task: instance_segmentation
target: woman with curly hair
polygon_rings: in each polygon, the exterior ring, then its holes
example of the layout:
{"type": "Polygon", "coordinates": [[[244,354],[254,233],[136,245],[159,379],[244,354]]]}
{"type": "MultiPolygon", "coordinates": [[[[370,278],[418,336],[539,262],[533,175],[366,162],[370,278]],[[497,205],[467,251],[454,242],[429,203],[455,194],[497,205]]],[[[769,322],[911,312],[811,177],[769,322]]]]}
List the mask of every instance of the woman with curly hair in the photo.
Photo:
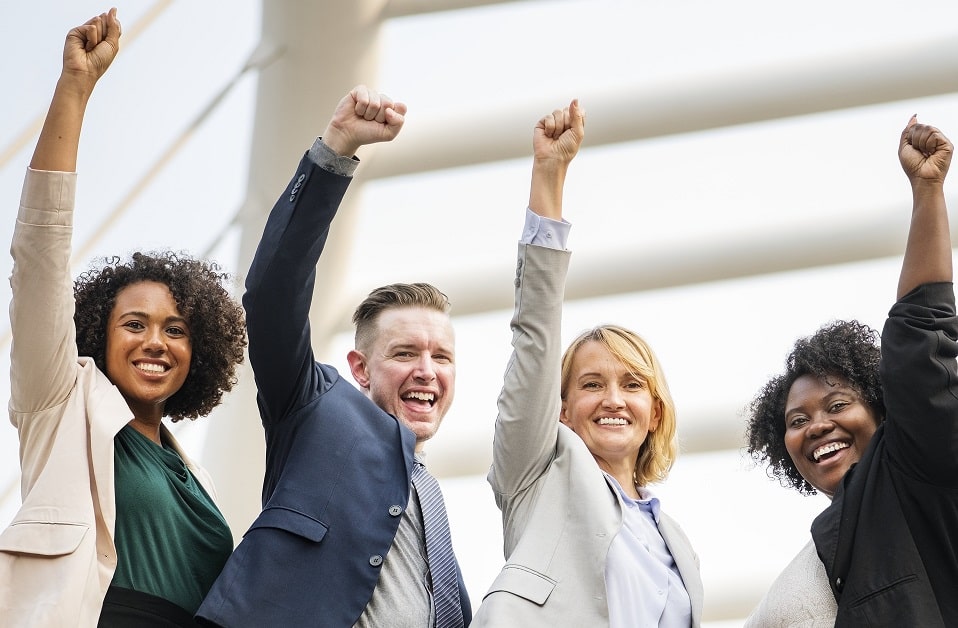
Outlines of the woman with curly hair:
{"type": "Polygon", "coordinates": [[[195,626],[193,615],[233,548],[231,532],[216,505],[210,477],[186,455],[162,421],[165,416],[174,421],[207,415],[236,383],[235,367],[243,360],[246,337],[242,308],[228,293],[225,274],[215,265],[175,253],[135,254],[128,261],[113,257],[105,266],[82,274],[72,285],[69,276],[78,143],[85,107],[95,85],[117,54],[121,28],[114,8],[69,31],[64,48],[63,69],[26,176],[11,249],[14,260],[10,313],[12,330],[10,416],[19,433],[22,505],[11,524],[0,534],[0,616],[5,627],[108,627],[195,626]]]}
{"type": "Polygon", "coordinates": [[[502,514],[506,562],[477,610],[472,627],[564,626],[596,628],[630,626],[697,627],[702,623],[703,591],[698,558],[681,527],[664,512],[649,486],[665,479],[677,454],[675,409],[661,364],[650,347],[639,335],[621,326],[606,324],[584,331],[563,352],[560,341],[563,292],[571,254],[565,247],[569,226],[562,215],[562,191],[566,172],[584,137],[585,114],[575,102],[544,117],[536,125],[531,190],[515,276],[515,310],[511,324],[513,349],[499,398],[489,481],[502,514]]]}
{"type": "Polygon", "coordinates": [[[896,297],[881,334],[855,321],[833,323],[796,342],[787,359],[785,372],[769,381],[749,405],[746,448],[756,461],[767,463],[769,475],[804,494],[824,493],[832,502],[812,523],[812,539],[781,573],[747,621],[746,627],[904,626],[941,627],[958,625],[958,442],[958,318],[955,311],[951,242],[943,186],[953,153],[952,143],[936,128],[921,124],[913,116],[899,138],[899,158],[913,190],[913,213],[896,297]]]}

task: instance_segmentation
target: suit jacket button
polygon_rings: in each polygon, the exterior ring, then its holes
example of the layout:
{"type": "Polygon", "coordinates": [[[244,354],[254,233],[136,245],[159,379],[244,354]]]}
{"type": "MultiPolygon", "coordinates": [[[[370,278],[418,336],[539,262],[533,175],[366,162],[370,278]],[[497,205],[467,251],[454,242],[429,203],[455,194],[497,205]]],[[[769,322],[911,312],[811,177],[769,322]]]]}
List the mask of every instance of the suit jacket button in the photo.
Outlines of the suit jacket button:
{"type": "Polygon", "coordinates": [[[381,565],[383,561],[383,557],[379,555],[374,555],[369,558],[369,564],[372,566],[377,567],[381,565]]]}
{"type": "Polygon", "coordinates": [[[835,582],[835,586],[838,591],[842,591],[844,584],[843,578],[839,577],[838,577],[835,582]]]}
{"type": "Polygon", "coordinates": [[[393,505],[389,507],[388,511],[391,516],[395,517],[400,515],[403,511],[401,507],[397,505],[393,505]]]}

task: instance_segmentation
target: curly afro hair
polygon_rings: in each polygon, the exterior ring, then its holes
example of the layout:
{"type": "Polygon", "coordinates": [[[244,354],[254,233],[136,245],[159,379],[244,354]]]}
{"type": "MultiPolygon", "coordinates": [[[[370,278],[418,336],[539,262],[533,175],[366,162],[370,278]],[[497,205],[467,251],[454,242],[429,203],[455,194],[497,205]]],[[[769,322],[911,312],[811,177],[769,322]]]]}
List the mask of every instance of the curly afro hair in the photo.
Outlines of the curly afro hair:
{"type": "Polygon", "coordinates": [[[879,423],[884,420],[885,411],[879,375],[879,335],[877,331],[857,321],[837,321],[824,326],[811,336],[799,339],[786,359],[785,372],[769,380],[748,406],[746,432],[747,451],[757,464],[766,463],[769,476],[778,479],[783,486],[793,488],[806,495],[817,494],[816,489],[803,478],[794,464],[785,447],[785,405],[790,388],[797,378],[807,375],[818,377],[840,376],[846,380],[878,418],[879,423]]]}
{"type": "Polygon", "coordinates": [[[190,326],[192,355],[189,372],[183,386],[165,403],[164,414],[175,422],[185,418],[193,419],[209,414],[221,401],[224,393],[230,391],[236,383],[236,368],[243,360],[247,342],[243,308],[227,291],[229,276],[215,263],[195,259],[186,254],[168,251],[155,253],[136,252],[127,261],[115,256],[107,259],[105,267],[88,269],[74,281],[76,343],[80,355],[92,357],[100,370],[106,374],[106,327],[118,293],[127,286],[144,281],[154,281],[168,285],[180,313],[190,326]]]}

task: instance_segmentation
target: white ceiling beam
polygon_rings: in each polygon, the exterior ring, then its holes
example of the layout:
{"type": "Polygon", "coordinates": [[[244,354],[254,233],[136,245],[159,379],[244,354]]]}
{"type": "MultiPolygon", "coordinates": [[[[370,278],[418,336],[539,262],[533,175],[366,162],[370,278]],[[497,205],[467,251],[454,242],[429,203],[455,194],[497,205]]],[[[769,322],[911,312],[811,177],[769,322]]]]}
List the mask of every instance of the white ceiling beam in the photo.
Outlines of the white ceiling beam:
{"type": "MultiPolygon", "coordinates": [[[[605,251],[577,250],[566,285],[565,300],[572,301],[820,267],[840,265],[902,255],[909,216],[900,207],[871,213],[867,223],[851,219],[833,218],[826,232],[812,227],[796,230],[756,233],[736,239],[724,238],[690,247],[661,246],[621,247],[617,253],[616,273],[608,273],[609,258],[605,251]]],[[[514,297],[511,284],[502,280],[513,272],[511,258],[497,265],[471,271],[458,270],[443,274],[441,270],[423,270],[422,280],[443,286],[452,303],[455,317],[512,309],[514,297]]],[[[345,306],[339,314],[335,332],[340,333],[350,330],[351,309],[345,306]]],[[[360,302],[366,294],[357,292],[340,302],[351,304],[360,302]]],[[[958,243],[958,223],[952,226],[952,239],[958,243]]],[[[958,199],[948,199],[952,205],[958,205],[958,199]]]]}
{"type": "MultiPolygon", "coordinates": [[[[922,43],[909,48],[888,47],[842,56],[816,57],[799,60],[787,65],[757,66],[719,75],[677,77],[665,83],[644,84],[635,77],[623,77],[623,83],[613,88],[576,93],[589,112],[589,130],[584,147],[620,143],[757,122],[958,92],[958,39],[922,43]]],[[[528,129],[543,111],[547,111],[570,94],[537,94],[522,102],[516,101],[469,114],[470,127],[484,130],[462,140],[462,112],[445,119],[435,117],[405,127],[401,141],[379,154],[364,167],[364,179],[385,178],[525,157],[528,153],[528,129]]]]}

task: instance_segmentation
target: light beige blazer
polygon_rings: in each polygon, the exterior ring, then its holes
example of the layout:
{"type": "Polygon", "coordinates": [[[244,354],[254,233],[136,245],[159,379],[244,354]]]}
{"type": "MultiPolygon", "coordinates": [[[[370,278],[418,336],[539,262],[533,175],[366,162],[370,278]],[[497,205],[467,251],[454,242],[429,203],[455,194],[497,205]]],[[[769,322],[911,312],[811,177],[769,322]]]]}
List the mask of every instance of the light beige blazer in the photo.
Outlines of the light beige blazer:
{"type": "MultiPolygon", "coordinates": [[[[560,403],[561,311],[570,252],[520,243],[515,286],[515,310],[512,322],[514,351],[505,374],[494,438],[493,461],[488,477],[502,514],[506,563],[476,611],[472,628],[527,628],[531,626],[604,628],[610,625],[605,580],[606,555],[622,524],[622,499],[610,485],[582,440],[572,431],[559,423],[560,403]]],[[[663,513],[658,527],[672,554],[691,599],[693,626],[700,626],[703,597],[698,558],[680,527],[663,513]]]]}
{"type": "MultiPolygon", "coordinates": [[[[11,250],[14,261],[11,282],[13,297],[10,308],[12,331],[10,420],[19,431],[22,506],[0,537],[0,622],[5,628],[94,627],[117,564],[113,535],[115,520],[114,471],[114,435],[134,417],[122,396],[89,357],[78,357],[75,340],[73,286],[69,273],[76,174],[27,170],[11,250]]],[[[212,486],[207,474],[186,457],[164,426],[165,437],[212,496],[212,486]]]]}

